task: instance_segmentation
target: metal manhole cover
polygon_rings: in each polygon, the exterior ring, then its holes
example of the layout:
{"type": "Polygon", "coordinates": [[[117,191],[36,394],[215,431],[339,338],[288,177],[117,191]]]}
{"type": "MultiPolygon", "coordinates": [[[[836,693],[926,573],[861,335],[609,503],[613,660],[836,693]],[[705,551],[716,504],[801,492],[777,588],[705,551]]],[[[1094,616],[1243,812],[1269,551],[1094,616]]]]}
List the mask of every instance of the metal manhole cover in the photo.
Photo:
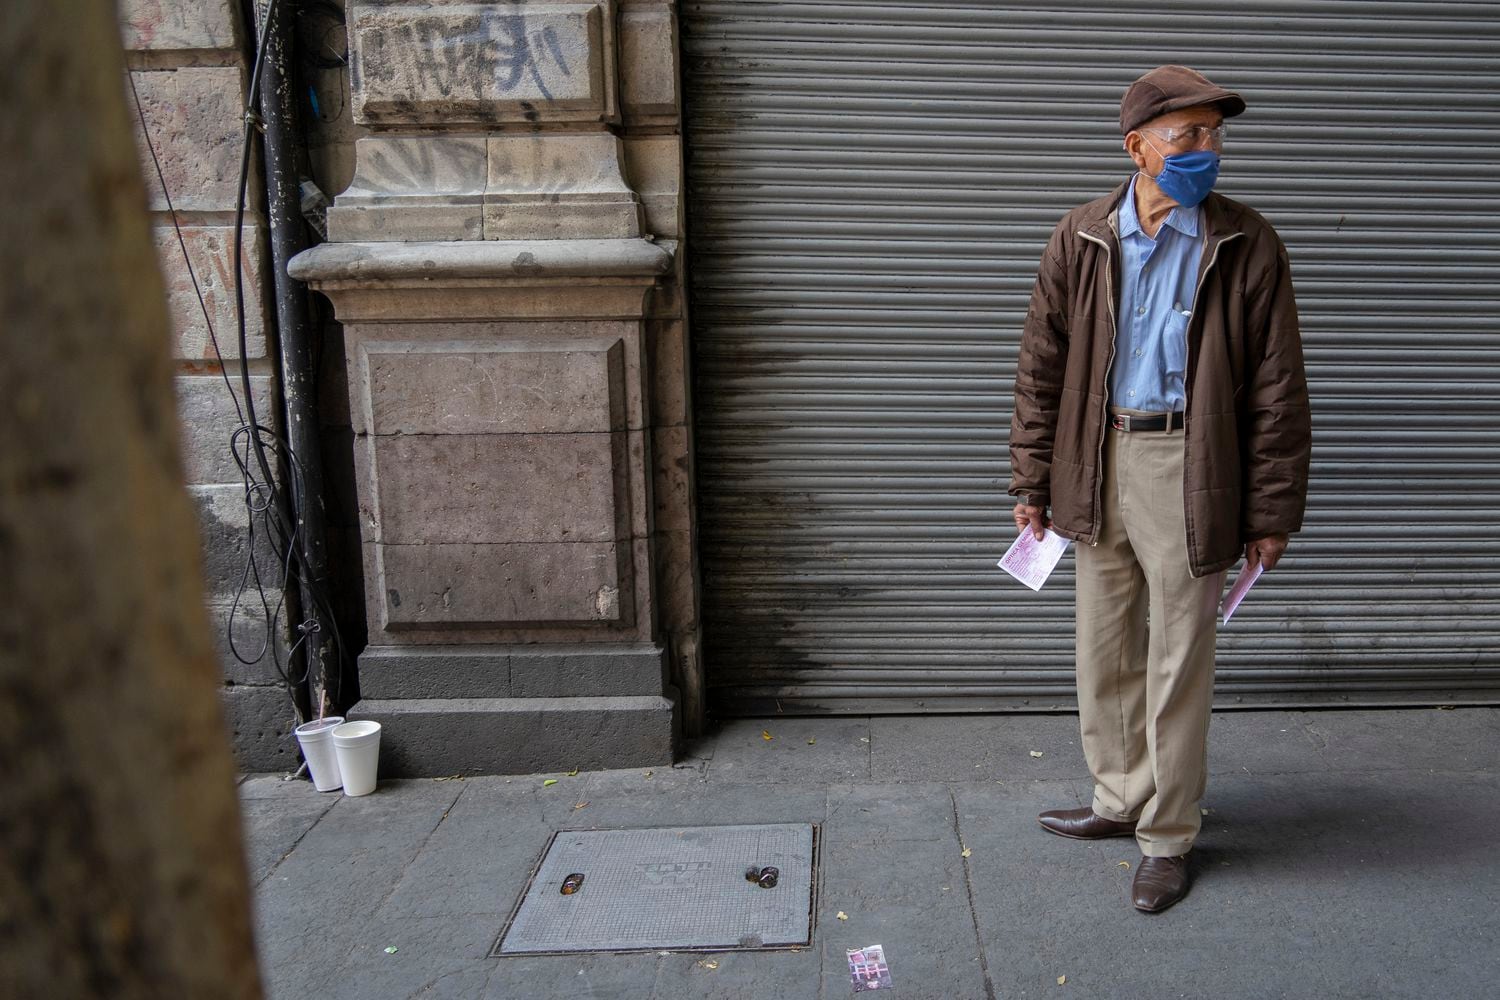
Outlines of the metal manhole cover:
{"type": "Polygon", "coordinates": [[[563,831],[554,835],[526,892],[491,954],[498,955],[663,949],[751,949],[785,947],[810,943],[813,906],[814,828],[809,823],[621,830],[563,831]],[[767,887],[746,878],[751,869],[774,885],[767,887]]]}

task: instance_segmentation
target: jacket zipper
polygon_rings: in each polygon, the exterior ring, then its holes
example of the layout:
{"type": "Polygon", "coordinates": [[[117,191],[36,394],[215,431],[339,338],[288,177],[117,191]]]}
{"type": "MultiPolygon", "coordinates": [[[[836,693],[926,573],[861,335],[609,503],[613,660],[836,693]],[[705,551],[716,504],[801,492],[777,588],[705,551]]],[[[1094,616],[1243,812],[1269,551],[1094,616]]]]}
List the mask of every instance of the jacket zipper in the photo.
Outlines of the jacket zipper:
{"type": "Polygon", "coordinates": [[[1097,546],[1098,538],[1102,524],[1102,455],[1107,422],[1107,403],[1109,392],[1109,378],[1116,350],[1117,324],[1112,284],[1112,250],[1104,240],[1092,236],[1080,230],[1077,234],[1080,238],[1100,246],[1106,254],[1106,282],[1107,302],[1111,325],[1111,337],[1105,372],[1101,406],[1101,431],[1097,447],[1095,491],[1095,522],[1092,526],[1094,537],[1090,542],[1090,546],[1097,546]]]}
{"type": "MultiPolygon", "coordinates": [[[[1185,331],[1184,388],[1184,449],[1187,436],[1185,417],[1190,408],[1191,366],[1191,346],[1190,327],[1197,310],[1198,300],[1207,277],[1214,267],[1222,247],[1242,234],[1236,232],[1226,236],[1215,244],[1207,266],[1203,270],[1196,285],[1193,298],[1190,304],[1188,327],[1185,331]]],[[[1186,493],[1187,485],[1185,474],[1184,479],[1183,509],[1185,522],[1190,522],[1192,516],[1186,493]]],[[[1190,568],[1196,569],[1197,565],[1190,547],[1189,556],[1190,568]]],[[[1188,533],[1190,541],[1193,536],[1190,523],[1188,533]]]]}

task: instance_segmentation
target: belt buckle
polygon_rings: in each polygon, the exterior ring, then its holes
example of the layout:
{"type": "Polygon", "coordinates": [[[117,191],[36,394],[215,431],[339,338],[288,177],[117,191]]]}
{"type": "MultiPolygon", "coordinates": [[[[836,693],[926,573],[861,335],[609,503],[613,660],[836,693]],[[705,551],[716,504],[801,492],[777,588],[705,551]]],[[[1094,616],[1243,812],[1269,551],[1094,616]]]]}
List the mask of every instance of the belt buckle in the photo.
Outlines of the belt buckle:
{"type": "Polygon", "coordinates": [[[1130,432],[1130,416],[1127,414],[1111,414],[1111,427],[1117,431],[1130,432]]]}

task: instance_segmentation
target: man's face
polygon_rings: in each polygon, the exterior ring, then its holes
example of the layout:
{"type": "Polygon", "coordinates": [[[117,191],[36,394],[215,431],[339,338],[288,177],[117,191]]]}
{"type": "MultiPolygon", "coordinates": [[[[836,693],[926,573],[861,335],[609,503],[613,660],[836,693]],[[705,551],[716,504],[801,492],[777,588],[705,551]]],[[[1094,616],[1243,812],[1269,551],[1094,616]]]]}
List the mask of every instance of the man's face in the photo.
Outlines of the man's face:
{"type": "Polygon", "coordinates": [[[1183,135],[1183,130],[1196,126],[1211,129],[1222,126],[1223,117],[1216,105],[1202,105],[1165,114],[1149,121],[1126,135],[1124,143],[1138,169],[1150,177],[1155,177],[1163,170],[1165,156],[1202,149],[1218,150],[1219,146],[1210,136],[1191,133],[1183,135]]]}

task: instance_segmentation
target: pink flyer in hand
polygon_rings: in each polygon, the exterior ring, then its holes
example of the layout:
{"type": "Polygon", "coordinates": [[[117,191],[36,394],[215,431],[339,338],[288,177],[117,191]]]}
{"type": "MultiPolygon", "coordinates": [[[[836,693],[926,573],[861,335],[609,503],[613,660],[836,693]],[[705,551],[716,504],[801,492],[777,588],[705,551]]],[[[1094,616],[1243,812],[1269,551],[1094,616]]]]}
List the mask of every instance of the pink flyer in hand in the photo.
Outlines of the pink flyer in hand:
{"type": "Polygon", "coordinates": [[[1043,540],[1037,540],[1029,528],[1021,532],[997,565],[1032,590],[1039,591],[1054,569],[1069,544],[1067,539],[1047,528],[1043,540]]]}
{"type": "Polygon", "coordinates": [[[1230,590],[1221,603],[1221,611],[1225,624],[1229,621],[1243,599],[1262,573],[1262,564],[1258,562],[1252,566],[1248,566],[1242,569],[1230,590]]]}

